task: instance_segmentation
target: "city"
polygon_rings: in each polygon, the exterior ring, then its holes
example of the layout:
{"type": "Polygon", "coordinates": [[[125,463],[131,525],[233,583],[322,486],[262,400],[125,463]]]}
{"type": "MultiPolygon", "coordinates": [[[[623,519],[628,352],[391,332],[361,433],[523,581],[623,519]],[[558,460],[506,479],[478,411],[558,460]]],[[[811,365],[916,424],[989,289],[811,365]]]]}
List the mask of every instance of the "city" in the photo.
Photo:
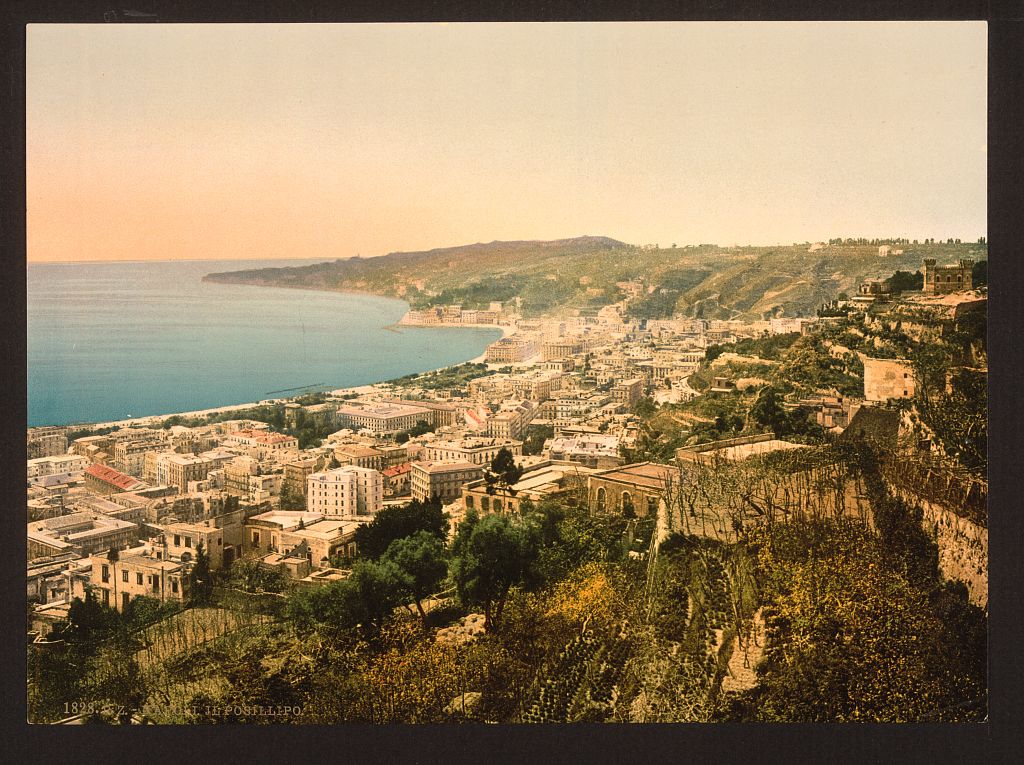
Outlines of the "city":
{"type": "MultiPolygon", "coordinates": [[[[618,299],[596,310],[524,318],[515,300],[409,310],[400,325],[496,325],[504,332],[477,360],[391,381],[213,410],[82,426],[29,428],[27,443],[31,719],[42,722],[196,723],[232,713],[242,722],[277,713],[279,722],[492,720],[503,722],[800,719],[926,719],[950,706],[957,721],[984,714],[984,611],[987,606],[985,244],[961,246],[969,256],[866,280],[805,316],[758,319],[632,318],[630,308],[661,287],[654,278],[618,282],[618,299]],[[820,639],[800,592],[802,563],[784,552],[798,538],[817,538],[824,565],[837,567],[830,618],[840,631],[870,629],[882,613],[841,614],[875,560],[893,565],[877,585],[897,594],[877,609],[918,609],[876,639],[891,641],[864,671],[882,671],[893,650],[909,672],[879,701],[868,688],[827,709],[794,711],[815,697],[792,698],[786,666],[771,658],[792,642],[820,639]],[[958,644],[942,660],[904,645],[906,640],[941,640],[940,614],[957,614],[958,644]],[[313,678],[322,672],[349,675],[359,699],[326,697],[313,678]],[[387,700],[381,693],[398,681],[411,697],[387,700]],[[412,666],[387,669],[395,650],[412,666]],[[71,699],[104,699],[88,708],[69,706],[71,699]],[[319,659],[296,658],[316,644],[319,659]],[[83,674],[61,670],[72,657],[83,674]],[[912,698],[920,682],[933,690],[912,698]]],[[[892,269],[888,245],[881,245],[876,272],[892,269]]],[[[808,250],[842,250],[843,244],[817,243],[808,250]]]]}

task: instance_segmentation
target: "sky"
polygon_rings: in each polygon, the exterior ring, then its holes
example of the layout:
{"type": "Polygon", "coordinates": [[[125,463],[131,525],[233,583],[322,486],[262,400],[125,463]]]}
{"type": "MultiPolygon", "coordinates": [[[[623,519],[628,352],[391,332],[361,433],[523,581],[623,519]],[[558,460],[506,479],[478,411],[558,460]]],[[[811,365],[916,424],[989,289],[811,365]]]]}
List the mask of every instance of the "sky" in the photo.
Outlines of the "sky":
{"type": "Polygon", "coordinates": [[[848,236],[975,239],[986,234],[987,30],[984,22],[634,23],[485,23],[270,25],[29,25],[27,29],[27,208],[29,261],[257,258],[342,258],[500,240],[604,235],[635,244],[784,244],[848,236]]]}

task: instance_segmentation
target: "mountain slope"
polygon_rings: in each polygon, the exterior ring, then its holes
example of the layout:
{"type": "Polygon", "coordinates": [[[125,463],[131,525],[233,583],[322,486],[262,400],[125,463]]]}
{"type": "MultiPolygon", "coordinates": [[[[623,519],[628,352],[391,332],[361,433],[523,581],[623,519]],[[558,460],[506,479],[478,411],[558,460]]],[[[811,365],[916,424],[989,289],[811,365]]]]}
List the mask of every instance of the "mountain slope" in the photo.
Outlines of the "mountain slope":
{"type": "Polygon", "coordinates": [[[926,256],[947,264],[961,258],[986,259],[987,246],[974,244],[938,244],[904,245],[902,255],[879,257],[877,246],[862,244],[835,244],[811,250],[808,245],[721,248],[713,244],[678,248],[637,247],[607,237],[589,236],[551,241],[499,241],[412,252],[396,252],[374,258],[352,258],[304,266],[207,274],[204,281],[321,290],[350,290],[403,298],[415,308],[455,303],[467,308],[486,308],[490,301],[507,301],[518,297],[525,317],[561,311],[589,311],[622,298],[619,282],[642,278],[646,293],[631,306],[631,314],[643,318],[663,318],[674,314],[707,318],[757,318],[811,315],[819,305],[844,291],[853,295],[863,278],[887,277],[897,270],[917,271],[926,256]]]}

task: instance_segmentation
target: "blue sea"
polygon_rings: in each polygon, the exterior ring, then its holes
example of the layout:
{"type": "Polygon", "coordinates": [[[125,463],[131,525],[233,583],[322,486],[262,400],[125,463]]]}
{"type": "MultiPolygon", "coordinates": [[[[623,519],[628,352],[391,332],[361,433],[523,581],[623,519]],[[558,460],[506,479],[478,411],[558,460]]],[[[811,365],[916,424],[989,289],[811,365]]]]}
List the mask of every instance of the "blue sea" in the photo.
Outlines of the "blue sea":
{"type": "Polygon", "coordinates": [[[212,272],[315,263],[320,261],[203,261],[47,264],[27,265],[28,426],[95,422],[194,410],[299,394],[274,392],[317,385],[335,388],[367,384],[476,358],[501,332],[496,329],[390,327],[408,310],[404,301],[368,295],[205,283],[200,278],[212,272]]]}

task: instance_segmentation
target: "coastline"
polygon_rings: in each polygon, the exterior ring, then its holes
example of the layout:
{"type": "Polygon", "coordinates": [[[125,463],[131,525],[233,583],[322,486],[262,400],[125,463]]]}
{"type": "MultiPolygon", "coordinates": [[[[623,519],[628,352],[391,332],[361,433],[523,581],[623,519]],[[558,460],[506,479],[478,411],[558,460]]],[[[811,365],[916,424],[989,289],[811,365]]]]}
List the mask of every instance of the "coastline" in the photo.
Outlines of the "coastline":
{"type": "MultiPolygon", "coordinates": [[[[193,418],[210,416],[235,411],[242,411],[255,408],[262,405],[261,401],[286,401],[291,397],[284,397],[237,404],[225,405],[198,410],[145,415],[113,421],[95,422],[84,422],[55,426],[73,429],[86,429],[148,427],[160,427],[164,421],[173,417],[193,418]]],[[[481,324],[455,324],[421,325],[401,323],[403,318],[386,328],[393,328],[405,327],[417,329],[459,328],[500,330],[503,338],[512,336],[518,331],[515,325],[481,324]]],[[[379,380],[371,383],[328,391],[329,395],[341,395],[350,394],[365,395],[378,390],[380,386],[386,384],[388,380],[379,380]]],[[[417,372],[417,375],[427,374],[460,366],[469,363],[483,363],[487,349],[482,353],[471,359],[417,372]]],[[[379,297],[388,297],[364,291],[341,290],[337,289],[313,290],[301,287],[291,287],[311,291],[348,292],[379,297]]],[[[46,424],[27,426],[29,429],[39,427],[52,427],[46,424]]],[[[390,298],[406,304],[408,313],[408,303],[398,298],[390,298]]]]}

